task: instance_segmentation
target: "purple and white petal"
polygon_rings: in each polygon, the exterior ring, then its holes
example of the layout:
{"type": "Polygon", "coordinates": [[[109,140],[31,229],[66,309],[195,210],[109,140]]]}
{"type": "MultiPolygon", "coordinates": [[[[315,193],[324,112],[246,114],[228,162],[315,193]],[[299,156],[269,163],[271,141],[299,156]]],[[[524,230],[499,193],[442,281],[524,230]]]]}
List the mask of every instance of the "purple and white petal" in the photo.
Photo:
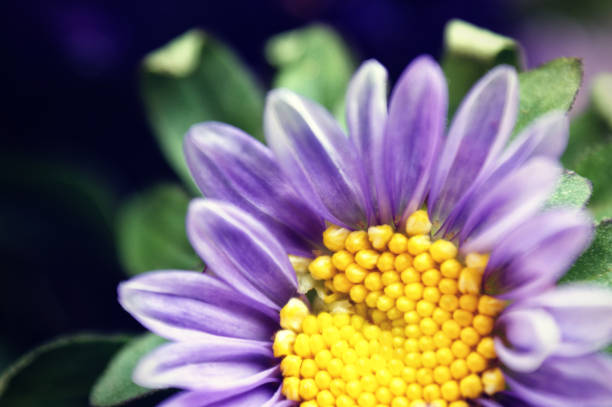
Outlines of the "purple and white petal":
{"type": "Polygon", "coordinates": [[[310,254],[325,227],[324,223],[306,204],[285,179],[271,151],[265,146],[239,129],[223,123],[208,122],[192,126],[185,139],[184,148],[186,159],[192,175],[205,197],[230,202],[251,214],[267,226],[287,248],[290,253],[304,255],[310,254]]]}
{"type": "Polygon", "coordinates": [[[380,209],[383,222],[393,221],[397,224],[402,223],[408,215],[418,209],[423,203],[432,168],[442,141],[447,113],[447,88],[443,73],[438,64],[430,56],[421,56],[413,61],[402,74],[391,95],[389,115],[384,135],[383,151],[378,165],[384,169],[380,180],[381,190],[384,185],[386,194],[381,194],[380,209]]]}
{"type": "Polygon", "coordinates": [[[158,407],[287,407],[294,406],[295,402],[290,402],[283,400],[279,397],[280,389],[280,384],[273,383],[261,386],[237,395],[229,395],[220,399],[211,399],[209,392],[205,391],[191,391],[183,392],[165,401],[158,407]]]}
{"type": "Polygon", "coordinates": [[[257,305],[216,278],[202,273],[186,271],[160,271],[140,275],[120,284],[118,290],[120,304],[136,319],[150,330],[163,337],[174,340],[205,340],[212,335],[268,341],[278,329],[278,314],[271,311],[268,316],[257,309],[257,305]]]}
{"type": "Polygon", "coordinates": [[[556,350],[555,355],[568,357],[579,356],[594,352],[604,347],[612,342],[612,294],[609,289],[594,286],[582,285],[561,286],[554,290],[550,290],[521,302],[521,306],[530,307],[538,307],[547,311],[555,320],[561,331],[561,342],[556,350]]]}
{"type": "Polygon", "coordinates": [[[444,224],[443,232],[460,229],[464,224],[479,196],[490,190],[509,174],[520,167],[533,158],[540,156],[558,159],[566,147],[569,134],[569,122],[564,112],[553,112],[544,115],[537,119],[517,136],[517,137],[504,152],[493,170],[489,173],[483,174],[475,180],[473,184],[457,204],[444,224]]]}
{"type": "MultiPolygon", "coordinates": [[[[383,135],[387,118],[387,84],[388,78],[386,69],[381,64],[374,60],[368,60],[362,64],[349,83],[346,99],[346,117],[349,135],[359,154],[369,189],[368,197],[372,208],[377,208],[379,201],[376,181],[382,177],[380,166],[376,159],[382,155],[383,141],[383,135]]],[[[373,220],[380,223],[379,219],[373,220]]]]}
{"type": "Polygon", "coordinates": [[[521,372],[532,372],[539,368],[544,360],[554,352],[561,340],[561,333],[552,316],[543,310],[533,309],[522,309],[518,310],[508,309],[499,316],[496,325],[495,349],[498,357],[503,364],[514,371],[521,372]]]}
{"type": "Polygon", "coordinates": [[[297,291],[297,279],[284,248],[270,231],[249,214],[228,203],[211,200],[196,199],[191,202],[187,216],[187,233],[193,247],[210,269],[237,291],[268,308],[279,310],[297,291]]]}
{"type": "Polygon", "coordinates": [[[269,342],[261,342],[235,339],[224,337],[212,337],[196,341],[177,342],[163,345],[150,353],[140,361],[134,371],[133,378],[135,383],[148,388],[177,388],[201,391],[206,391],[211,399],[244,392],[266,383],[277,381],[279,370],[269,342]]]}
{"type": "Polygon", "coordinates": [[[559,209],[540,213],[520,225],[513,231],[504,236],[493,249],[483,278],[485,293],[505,299],[513,299],[524,298],[554,285],[562,275],[588,245],[592,236],[593,229],[591,220],[585,213],[573,210],[559,209]]]}
{"type": "Polygon", "coordinates": [[[369,194],[364,171],[357,149],[345,135],[331,114],[319,105],[285,89],[279,89],[270,92],[267,99],[264,117],[264,126],[267,143],[274,153],[281,168],[298,193],[324,218],[334,223],[353,228],[363,228],[373,216],[373,209],[369,206],[366,198],[369,194]]]}
{"type": "Polygon", "coordinates": [[[535,407],[565,407],[569,406],[592,407],[609,407],[612,400],[612,359],[607,356],[599,354],[592,354],[588,356],[573,358],[550,358],[536,372],[525,374],[518,373],[506,370],[505,379],[514,395],[535,407]]]}
{"type": "Polygon", "coordinates": [[[491,252],[511,231],[531,217],[541,208],[554,189],[561,173],[561,169],[558,163],[552,160],[538,157],[531,160],[519,169],[511,173],[490,190],[485,192],[483,196],[477,197],[477,201],[459,234],[459,238],[463,252],[491,252]]]}
{"type": "Polygon", "coordinates": [[[510,135],[514,125],[518,108],[518,79],[515,70],[508,66],[499,66],[491,71],[475,84],[461,104],[454,118],[443,150],[437,159],[438,165],[432,180],[428,203],[431,220],[440,226],[477,177],[483,172],[490,171],[498,158],[510,135]]]}

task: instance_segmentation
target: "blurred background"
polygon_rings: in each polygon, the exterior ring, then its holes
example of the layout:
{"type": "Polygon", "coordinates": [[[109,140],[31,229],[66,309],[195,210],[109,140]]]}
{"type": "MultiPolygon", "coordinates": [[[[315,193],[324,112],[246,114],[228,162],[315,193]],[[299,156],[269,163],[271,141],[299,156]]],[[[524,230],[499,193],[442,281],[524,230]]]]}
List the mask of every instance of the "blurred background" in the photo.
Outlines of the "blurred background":
{"type": "MultiPolygon", "coordinates": [[[[2,2],[0,17],[2,56],[0,65],[3,95],[0,160],[0,246],[2,263],[0,289],[0,370],[28,349],[59,335],[80,332],[141,332],[141,328],[116,303],[115,286],[127,276],[119,261],[115,242],[118,209],[124,200],[161,181],[178,182],[178,178],[162,155],[147,120],[139,87],[138,72],[143,56],[193,27],[200,27],[231,47],[256,76],[264,89],[270,87],[275,69],[265,60],[264,45],[271,36],[315,22],[324,22],[337,31],[349,46],[357,61],[375,57],[388,68],[392,82],[412,58],[425,52],[439,58],[442,53],[444,25],[456,17],[518,40],[523,45],[528,68],[560,56],[576,56],[584,58],[586,87],[595,73],[612,69],[612,1],[492,1],[329,0],[191,1],[116,1],[25,0],[2,2]]],[[[586,92],[582,91],[574,110],[584,108],[586,92]]]]}

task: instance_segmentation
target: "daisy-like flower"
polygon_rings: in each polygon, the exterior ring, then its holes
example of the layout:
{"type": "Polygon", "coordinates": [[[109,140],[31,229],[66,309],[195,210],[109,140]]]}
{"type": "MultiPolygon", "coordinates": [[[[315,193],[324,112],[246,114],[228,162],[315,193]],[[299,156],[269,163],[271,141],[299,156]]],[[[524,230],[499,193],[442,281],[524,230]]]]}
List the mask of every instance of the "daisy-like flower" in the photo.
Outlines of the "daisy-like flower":
{"type": "Polygon", "coordinates": [[[568,406],[605,407],[612,405],[612,360],[597,351],[612,340],[612,296],[604,289],[580,285],[556,287],[556,281],[588,244],[593,233],[590,218],[576,209],[542,209],[562,170],[557,162],[567,142],[568,122],[560,112],[540,118],[510,142],[518,107],[517,73],[510,67],[496,67],[475,85],[460,106],[445,137],[447,90],[441,69],[430,57],[420,57],[407,67],[386,102],[387,74],[381,65],[371,60],[363,64],[350,83],[346,102],[348,137],[325,109],[287,90],[274,90],[268,97],[265,114],[266,147],[236,128],[218,122],[195,125],[186,137],[185,152],[192,174],[207,200],[194,199],[188,211],[187,230],[191,243],[211,272],[159,271],[139,276],[119,286],[121,305],[150,330],[172,341],[144,357],[134,373],[135,382],[150,388],[179,388],[185,390],[164,403],[165,407],[245,406],[360,407],[568,406]]]}

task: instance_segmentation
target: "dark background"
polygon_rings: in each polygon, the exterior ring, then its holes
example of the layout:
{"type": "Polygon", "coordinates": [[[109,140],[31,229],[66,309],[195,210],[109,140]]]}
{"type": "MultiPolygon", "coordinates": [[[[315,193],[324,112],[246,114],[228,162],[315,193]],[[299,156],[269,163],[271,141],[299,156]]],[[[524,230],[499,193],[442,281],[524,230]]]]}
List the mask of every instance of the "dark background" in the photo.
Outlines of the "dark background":
{"type": "MultiPolygon", "coordinates": [[[[0,5],[2,105],[0,124],[2,143],[0,154],[0,368],[23,351],[55,336],[80,331],[120,332],[141,330],[116,303],[115,287],[125,276],[117,260],[114,244],[114,214],[120,202],[134,193],[163,180],[176,181],[176,177],[160,153],[145,118],[139,96],[137,72],[142,56],[192,27],[201,27],[232,46],[267,86],[274,72],[264,59],[263,46],[271,35],[316,21],[327,23],[340,32],[360,60],[374,57],[387,66],[393,81],[412,58],[424,52],[440,57],[444,24],[451,18],[460,18],[506,35],[520,35],[521,27],[534,16],[562,15],[566,18],[591,18],[583,1],[579,12],[570,7],[551,10],[551,2],[539,2],[536,8],[517,1],[462,1],[354,0],[146,1],[57,1],[36,2],[28,0],[0,5]]],[[[544,43],[543,49],[562,55],[563,49],[554,51],[544,43]]]]}

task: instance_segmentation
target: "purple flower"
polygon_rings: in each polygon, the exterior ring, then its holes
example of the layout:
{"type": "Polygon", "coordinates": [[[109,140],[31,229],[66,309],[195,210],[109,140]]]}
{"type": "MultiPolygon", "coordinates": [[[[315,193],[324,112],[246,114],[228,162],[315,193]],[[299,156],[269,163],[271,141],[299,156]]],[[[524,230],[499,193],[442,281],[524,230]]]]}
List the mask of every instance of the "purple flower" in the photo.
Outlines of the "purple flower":
{"type": "Polygon", "coordinates": [[[478,82],[464,100],[444,137],[447,105],[446,83],[439,67],[430,57],[420,57],[407,67],[386,102],[387,73],[375,60],[364,63],[351,81],[346,100],[349,138],[324,108],[289,91],[276,89],[269,94],[265,114],[265,130],[269,149],[234,127],[219,123],[196,124],[186,137],[185,152],[192,174],[207,200],[194,199],[187,215],[187,235],[211,272],[160,271],[138,276],[118,287],[121,305],[151,331],[172,340],[143,359],[133,375],[136,383],[153,388],[177,387],[185,391],[165,402],[163,406],[394,406],[567,406],[604,407],[612,405],[612,360],[597,351],[612,340],[612,295],[599,288],[579,285],[556,288],[555,283],[588,244],[592,234],[591,220],[583,212],[569,209],[541,210],[561,171],[558,160],[567,143],[568,123],[563,113],[546,114],[510,141],[518,107],[517,73],[510,67],[497,67],[478,82]],[[313,288],[317,291],[309,309],[302,294],[313,288]]]}

